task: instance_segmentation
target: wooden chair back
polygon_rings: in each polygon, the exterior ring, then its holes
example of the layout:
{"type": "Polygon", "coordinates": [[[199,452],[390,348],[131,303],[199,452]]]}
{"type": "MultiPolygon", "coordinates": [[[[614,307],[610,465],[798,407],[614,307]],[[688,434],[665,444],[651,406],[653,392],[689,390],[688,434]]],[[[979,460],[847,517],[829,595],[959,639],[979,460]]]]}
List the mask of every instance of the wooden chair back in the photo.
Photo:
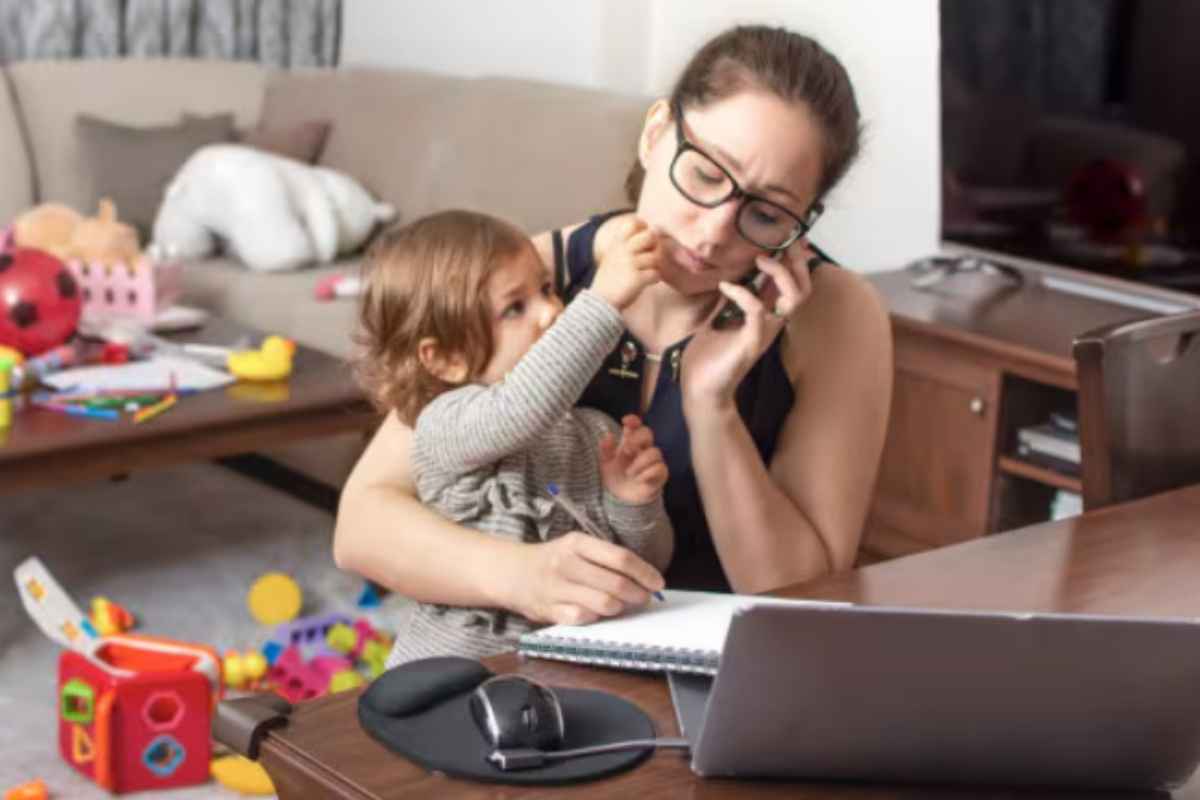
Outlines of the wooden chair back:
{"type": "Polygon", "coordinates": [[[1085,511],[1200,482],[1200,335],[1200,310],[1102,327],[1076,337],[1073,347],[1079,383],[1078,406],[1083,497],[1085,511]]]}

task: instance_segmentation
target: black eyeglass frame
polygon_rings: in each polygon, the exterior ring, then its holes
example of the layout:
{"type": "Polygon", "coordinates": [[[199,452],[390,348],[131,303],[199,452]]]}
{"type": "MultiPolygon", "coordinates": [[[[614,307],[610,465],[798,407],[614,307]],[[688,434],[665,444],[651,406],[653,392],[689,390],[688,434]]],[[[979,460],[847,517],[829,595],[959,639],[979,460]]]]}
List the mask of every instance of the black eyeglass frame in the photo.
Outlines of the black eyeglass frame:
{"type": "Polygon", "coordinates": [[[716,208],[732,199],[738,199],[738,204],[735,216],[735,226],[740,236],[755,246],[773,253],[782,252],[810,231],[819,219],[824,210],[823,204],[818,201],[813,203],[806,214],[806,218],[801,218],[791,211],[775,202],[742,189],[734,177],[717,161],[687,138],[683,130],[682,106],[674,100],[670,106],[675,121],[677,150],[669,166],[668,177],[678,192],[690,202],[705,208],[716,208]],[[711,163],[729,180],[731,187],[729,192],[716,201],[700,201],[684,190],[675,177],[675,168],[678,161],[687,150],[694,151],[711,163]],[[750,237],[742,228],[742,215],[745,208],[751,202],[763,203],[781,212],[795,221],[795,226],[790,236],[781,244],[774,246],[765,245],[750,237]]]}

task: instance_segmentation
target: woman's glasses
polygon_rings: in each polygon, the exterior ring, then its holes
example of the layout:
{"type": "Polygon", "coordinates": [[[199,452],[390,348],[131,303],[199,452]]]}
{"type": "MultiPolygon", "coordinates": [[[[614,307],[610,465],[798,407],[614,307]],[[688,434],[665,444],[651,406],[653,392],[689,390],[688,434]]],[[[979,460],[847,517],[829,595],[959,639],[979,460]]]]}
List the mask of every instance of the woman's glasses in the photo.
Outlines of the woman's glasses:
{"type": "Polygon", "coordinates": [[[683,131],[682,107],[677,103],[672,103],[672,112],[676,122],[677,151],[670,166],[669,176],[673,185],[689,201],[706,208],[718,207],[732,198],[738,201],[736,228],[741,236],[756,246],[769,251],[784,250],[810,230],[823,211],[823,205],[815,202],[803,219],[782,206],[743,190],[724,168],[687,139],[683,131]]]}

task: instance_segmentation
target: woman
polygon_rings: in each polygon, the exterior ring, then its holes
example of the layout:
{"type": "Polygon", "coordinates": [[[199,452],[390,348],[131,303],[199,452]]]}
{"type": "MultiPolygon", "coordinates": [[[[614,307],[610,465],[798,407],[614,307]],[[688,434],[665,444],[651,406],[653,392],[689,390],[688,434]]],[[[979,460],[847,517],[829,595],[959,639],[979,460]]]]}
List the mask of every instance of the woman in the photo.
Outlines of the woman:
{"type": "MultiPolygon", "coordinates": [[[[709,41],[690,61],[668,99],[655,102],[647,114],[627,187],[637,211],[607,215],[533,240],[566,297],[590,281],[596,262],[637,217],[655,230],[664,255],[659,266],[662,282],[645,290],[622,314],[628,331],[581,401],[619,417],[630,410],[643,414],[671,468],[665,499],[677,536],[675,558],[666,574],[666,585],[762,592],[852,566],[884,441],[891,386],[891,339],[886,311],[869,284],[852,272],[823,262],[803,238],[821,211],[820,201],[844,175],[859,150],[860,121],[852,88],[841,64],[812,39],[785,30],[755,26],[734,28],[709,41]],[[769,278],[760,297],[742,284],[756,267],[769,278]],[[745,318],[740,325],[715,322],[730,301],[745,318]]],[[[336,562],[418,601],[507,608],[537,621],[579,623],[619,613],[664,585],[664,576],[628,550],[579,534],[540,544],[507,543],[447,522],[416,501],[409,461],[412,432],[393,415],[387,418],[353,470],[342,495],[333,547],[336,562]]]]}

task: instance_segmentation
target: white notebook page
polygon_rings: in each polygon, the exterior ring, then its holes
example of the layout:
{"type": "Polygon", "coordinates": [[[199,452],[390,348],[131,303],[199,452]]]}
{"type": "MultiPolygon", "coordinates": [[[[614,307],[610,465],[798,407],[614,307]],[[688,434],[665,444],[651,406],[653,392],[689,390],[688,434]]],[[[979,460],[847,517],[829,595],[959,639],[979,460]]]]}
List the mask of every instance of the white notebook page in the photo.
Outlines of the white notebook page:
{"type": "Polygon", "coordinates": [[[720,653],[733,615],[736,610],[754,605],[830,605],[835,603],[719,593],[676,590],[664,590],[664,602],[653,599],[644,607],[621,617],[607,619],[584,625],[557,625],[523,636],[522,641],[549,637],[576,640],[585,640],[659,648],[669,647],[720,653]]]}

